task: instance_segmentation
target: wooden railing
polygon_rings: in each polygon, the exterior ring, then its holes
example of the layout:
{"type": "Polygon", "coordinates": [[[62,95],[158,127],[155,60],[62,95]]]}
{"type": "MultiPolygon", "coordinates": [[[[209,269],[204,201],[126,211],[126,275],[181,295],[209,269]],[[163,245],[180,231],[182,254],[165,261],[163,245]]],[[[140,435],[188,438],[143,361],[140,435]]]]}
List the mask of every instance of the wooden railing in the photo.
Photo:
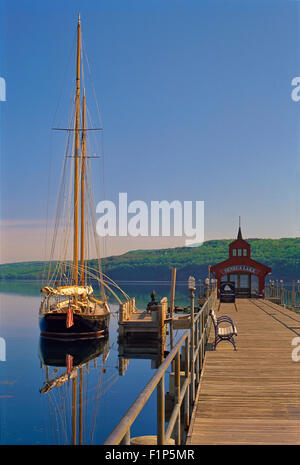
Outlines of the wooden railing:
{"type": "Polygon", "coordinates": [[[130,444],[131,428],[133,424],[154,391],[156,388],[157,401],[156,422],[157,444],[167,444],[171,437],[174,437],[176,445],[180,445],[184,442],[188,429],[197,390],[199,383],[205,355],[206,346],[212,321],[209,317],[209,310],[216,307],[217,297],[216,289],[214,289],[199,312],[191,320],[191,328],[185,332],[160,366],[121,420],[108,437],[104,443],[105,445],[130,444]],[[168,423],[167,428],[165,428],[165,374],[170,366],[172,366],[175,381],[174,404],[168,423]]]}
{"type": "Polygon", "coordinates": [[[277,283],[273,282],[273,284],[265,287],[264,296],[267,300],[271,300],[280,305],[285,306],[293,310],[300,309],[300,282],[297,280],[297,288],[296,290],[295,280],[292,281],[291,289],[286,289],[283,284],[283,281],[277,281],[277,283]]]}
{"type": "Polygon", "coordinates": [[[135,313],[136,309],[135,301],[135,297],[133,297],[131,298],[125,302],[120,304],[119,311],[119,321],[122,322],[130,319],[130,315],[134,313],[135,313]]]}

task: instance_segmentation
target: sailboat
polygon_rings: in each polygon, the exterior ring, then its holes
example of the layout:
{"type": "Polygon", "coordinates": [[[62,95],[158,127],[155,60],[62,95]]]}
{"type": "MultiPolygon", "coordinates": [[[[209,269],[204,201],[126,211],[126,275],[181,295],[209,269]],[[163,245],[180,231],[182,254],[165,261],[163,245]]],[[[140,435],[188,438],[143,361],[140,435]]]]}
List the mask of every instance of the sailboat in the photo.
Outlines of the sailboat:
{"type": "Polygon", "coordinates": [[[103,275],[99,257],[98,270],[87,266],[85,244],[86,236],[88,236],[86,214],[86,199],[89,187],[87,174],[86,131],[98,129],[86,127],[86,103],[85,88],[81,84],[82,51],[81,38],[81,23],[79,14],[77,29],[76,72],[75,117],[73,126],[67,129],[68,135],[72,134],[73,140],[72,155],[68,157],[75,160],[71,162],[75,180],[69,182],[73,189],[73,200],[72,204],[73,216],[70,221],[73,232],[73,260],[56,262],[56,270],[55,277],[50,279],[50,270],[48,274],[48,282],[41,290],[43,296],[39,312],[41,336],[45,338],[75,340],[79,338],[84,339],[103,337],[108,330],[110,311],[104,287],[103,275]],[[96,280],[100,286],[100,298],[96,297],[92,284],[96,280]],[[81,105],[81,86],[83,95],[81,105]]]}

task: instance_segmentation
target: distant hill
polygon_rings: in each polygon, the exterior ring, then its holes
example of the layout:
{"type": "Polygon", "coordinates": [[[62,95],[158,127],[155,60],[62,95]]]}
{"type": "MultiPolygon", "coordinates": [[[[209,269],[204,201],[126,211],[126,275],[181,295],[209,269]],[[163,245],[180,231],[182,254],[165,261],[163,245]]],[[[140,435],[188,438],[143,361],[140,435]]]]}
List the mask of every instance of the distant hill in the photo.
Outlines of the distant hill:
{"type": "MultiPolygon", "coordinates": [[[[228,245],[233,240],[211,240],[198,247],[184,247],[168,249],[131,251],[122,255],[109,257],[102,260],[103,271],[115,280],[170,280],[170,271],[173,267],[177,267],[177,280],[185,280],[192,273],[198,280],[207,277],[207,267],[228,258],[228,245]]],[[[271,267],[273,279],[282,279],[287,280],[300,279],[300,238],[284,238],[280,239],[247,239],[251,246],[251,257],[271,267]]],[[[20,263],[4,264],[0,265],[0,279],[31,279],[42,280],[46,262],[22,262],[20,263]]],[[[89,265],[96,266],[96,260],[91,260],[89,265]]]]}

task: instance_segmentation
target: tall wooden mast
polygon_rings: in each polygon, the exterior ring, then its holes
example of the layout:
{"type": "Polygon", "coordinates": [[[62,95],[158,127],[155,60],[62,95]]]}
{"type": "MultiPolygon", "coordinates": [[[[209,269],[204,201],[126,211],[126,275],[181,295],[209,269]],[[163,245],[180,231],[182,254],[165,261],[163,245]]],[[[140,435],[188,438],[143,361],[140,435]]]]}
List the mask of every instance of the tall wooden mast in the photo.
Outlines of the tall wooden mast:
{"type": "Polygon", "coordinates": [[[77,35],[77,58],[76,81],[76,104],[75,127],[75,147],[74,162],[75,166],[74,173],[74,228],[73,251],[73,280],[75,285],[79,284],[78,283],[78,224],[79,202],[79,137],[80,105],[80,66],[81,44],[81,31],[80,14],[78,18],[77,35]]]}
{"type": "Polygon", "coordinates": [[[86,151],[86,133],[85,129],[86,109],[85,91],[83,89],[82,117],[82,135],[81,158],[81,261],[80,265],[81,270],[80,277],[80,281],[81,285],[85,285],[85,271],[84,267],[85,251],[84,246],[85,234],[85,185],[86,151]]]}

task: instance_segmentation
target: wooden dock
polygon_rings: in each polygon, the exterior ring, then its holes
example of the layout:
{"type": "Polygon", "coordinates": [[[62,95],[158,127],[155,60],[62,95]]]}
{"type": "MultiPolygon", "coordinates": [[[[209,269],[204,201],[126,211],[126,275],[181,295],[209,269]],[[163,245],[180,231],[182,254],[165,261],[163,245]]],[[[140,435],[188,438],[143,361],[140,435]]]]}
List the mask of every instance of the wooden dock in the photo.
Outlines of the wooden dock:
{"type": "Polygon", "coordinates": [[[124,303],[120,304],[119,311],[119,341],[128,340],[126,341],[142,338],[146,342],[152,339],[159,341],[164,340],[166,336],[166,327],[165,323],[168,306],[168,302],[166,296],[158,302],[153,303],[150,311],[136,309],[135,298],[132,298],[124,303]]]}
{"type": "MultiPolygon", "coordinates": [[[[236,338],[237,352],[229,342],[221,342],[215,351],[207,350],[187,440],[187,445],[204,444],[300,444],[300,362],[292,361],[293,338],[300,336],[300,315],[271,302],[261,299],[236,299],[236,309],[232,303],[221,304],[217,316],[224,314],[229,315],[236,325],[238,333],[236,338]]],[[[213,340],[213,329],[210,334],[209,346],[213,340]]]]}

